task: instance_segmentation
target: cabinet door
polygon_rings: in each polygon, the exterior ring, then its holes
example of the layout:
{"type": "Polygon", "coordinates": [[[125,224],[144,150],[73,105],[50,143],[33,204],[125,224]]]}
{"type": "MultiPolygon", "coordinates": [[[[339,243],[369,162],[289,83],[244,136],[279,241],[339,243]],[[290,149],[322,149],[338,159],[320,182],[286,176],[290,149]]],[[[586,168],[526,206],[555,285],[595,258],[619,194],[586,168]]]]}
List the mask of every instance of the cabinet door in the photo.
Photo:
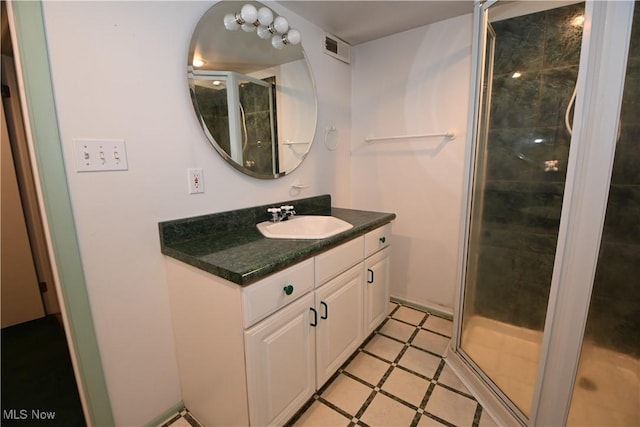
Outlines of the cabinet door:
{"type": "Polygon", "coordinates": [[[364,294],[365,306],[365,334],[368,335],[383,321],[387,314],[389,297],[390,249],[386,248],[381,251],[366,259],[365,264],[366,271],[365,275],[366,279],[364,294]]]}
{"type": "Polygon", "coordinates": [[[315,391],[315,329],[312,325],[316,319],[311,311],[313,304],[313,293],[309,293],[251,328],[245,331],[245,343],[249,404],[250,424],[255,426],[282,425],[294,414],[315,391]]]}
{"type": "Polygon", "coordinates": [[[319,389],[340,366],[358,347],[364,338],[363,318],[364,320],[362,290],[364,279],[363,263],[360,263],[327,283],[316,291],[316,307],[318,314],[318,325],[316,333],[317,369],[317,384],[319,389]]]}

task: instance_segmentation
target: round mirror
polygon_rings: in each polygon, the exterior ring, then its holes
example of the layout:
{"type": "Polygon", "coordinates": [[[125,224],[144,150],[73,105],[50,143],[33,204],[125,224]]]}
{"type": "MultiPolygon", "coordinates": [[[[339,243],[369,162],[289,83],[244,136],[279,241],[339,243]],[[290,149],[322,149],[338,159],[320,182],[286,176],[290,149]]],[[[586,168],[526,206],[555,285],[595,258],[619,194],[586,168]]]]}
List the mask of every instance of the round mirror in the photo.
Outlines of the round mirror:
{"type": "Polygon", "coordinates": [[[278,178],[291,172],[303,161],[311,146],[315,132],[317,116],[317,102],[314,82],[300,40],[305,36],[289,25],[286,19],[258,2],[221,1],[209,9],[200,20],[192,36],[188,60],[188,80],[194,109],[205,135],[221,156],[237,169],[251,176],[266,179],[278,178]]]}

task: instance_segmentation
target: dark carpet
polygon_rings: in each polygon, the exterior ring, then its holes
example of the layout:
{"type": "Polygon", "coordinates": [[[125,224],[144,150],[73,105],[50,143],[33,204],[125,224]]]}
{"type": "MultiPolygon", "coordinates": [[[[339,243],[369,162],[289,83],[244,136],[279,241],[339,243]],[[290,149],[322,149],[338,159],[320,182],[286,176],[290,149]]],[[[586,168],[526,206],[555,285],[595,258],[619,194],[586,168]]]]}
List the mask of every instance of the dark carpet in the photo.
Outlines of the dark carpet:
{"type": "Polygon", "coordinates": [[[86,426],[67,345],[64,331],[58,319],[52,315],[44,318],[2,329],[1,334],[1,388],[2,426],[86,426]]]}

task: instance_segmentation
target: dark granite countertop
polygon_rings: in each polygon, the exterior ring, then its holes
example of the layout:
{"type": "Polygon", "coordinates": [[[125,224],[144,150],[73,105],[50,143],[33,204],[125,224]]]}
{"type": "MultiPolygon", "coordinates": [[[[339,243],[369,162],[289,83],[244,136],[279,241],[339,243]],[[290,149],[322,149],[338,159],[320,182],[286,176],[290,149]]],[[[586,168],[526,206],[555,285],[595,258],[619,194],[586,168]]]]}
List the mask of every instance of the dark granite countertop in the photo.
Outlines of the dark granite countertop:
{"type": "Polygon", "coordinates": [[[159,223],[162,253],[213,274],[241,285],[247,285],[274,273],[362,235],[395,219],[395,214],[347,209],[332,207],[329,195],[315,197],[220,213],[159,223]],[[329,238],[315,240],[269,239],[262,236],[255,224],[267,220],[266,207],[279,205],[294,204],[298,215],[331,215],[353,224],[353,228],[329,238]]]}

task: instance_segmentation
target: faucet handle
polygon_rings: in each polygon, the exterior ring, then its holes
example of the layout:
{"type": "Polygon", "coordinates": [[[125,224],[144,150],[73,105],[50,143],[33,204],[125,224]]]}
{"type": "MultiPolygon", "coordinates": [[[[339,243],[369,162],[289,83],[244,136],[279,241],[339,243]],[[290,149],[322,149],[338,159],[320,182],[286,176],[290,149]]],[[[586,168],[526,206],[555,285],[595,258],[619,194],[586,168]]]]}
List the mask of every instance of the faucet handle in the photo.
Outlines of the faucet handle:
{"type": "Polygon", "coordinates": [[[281,216],[281,220],[286,220],[295,215],[296,213],[294,209],[294,206],[290,205],[284,205],[280,207],[282,211],[281,216]]]}
{"type": "Polygon", "coordinates": [[[272,215],[272,221],[275,222],[279,221],[279,215],[281,211],[281,208],[273,207],[272,208],[268,208],[267,211],[269,213],[272,215]]]}
{"type": "Polygon", "coordinates": [[[282,215],[286,220],[286,218],[294,216],[296,213],[294,209],[294,206],[290,205],[283,205],[285,206],[281,206],[282,211],[282,215]]]}

